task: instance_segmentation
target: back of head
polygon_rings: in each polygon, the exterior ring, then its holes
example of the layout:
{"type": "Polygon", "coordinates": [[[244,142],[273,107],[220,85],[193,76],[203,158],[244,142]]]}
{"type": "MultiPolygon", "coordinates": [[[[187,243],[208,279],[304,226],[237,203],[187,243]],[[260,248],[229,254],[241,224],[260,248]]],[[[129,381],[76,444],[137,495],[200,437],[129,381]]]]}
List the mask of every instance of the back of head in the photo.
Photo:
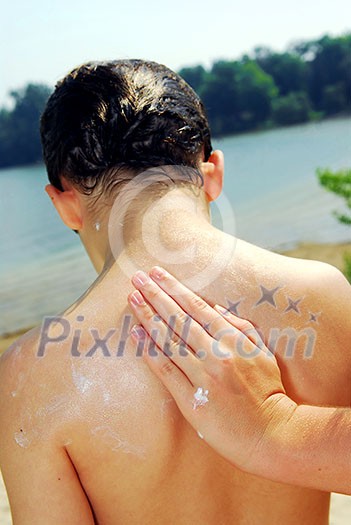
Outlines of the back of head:
{"type": "Polygon", "coordinates": [[[62,189],[62,176],[87,195],[98,189],[100,193],[108,192],[124,181],[150,167],[165,165],[176,165],[197,168],[201,160],[207,160],[212,150],[209,126],[202,102],[189,85],[178,75],[163,65],[141,60],[120,60],[109,62],[87,63],[74,70],[58,83],[54,92],[49,99],[41,119],[41,133],[44,157],[50,182],[58,189],[62,189]]]}

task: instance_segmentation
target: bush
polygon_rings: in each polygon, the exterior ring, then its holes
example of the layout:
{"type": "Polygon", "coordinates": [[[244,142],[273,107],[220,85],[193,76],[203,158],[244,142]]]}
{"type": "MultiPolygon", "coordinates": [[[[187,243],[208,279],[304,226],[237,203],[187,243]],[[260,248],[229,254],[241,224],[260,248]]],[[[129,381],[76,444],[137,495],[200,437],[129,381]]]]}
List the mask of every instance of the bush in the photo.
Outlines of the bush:
{"type": "Polygon", "coordinates": [[[347,100],[343,83],[337,83],[339,84],[330,85],[326,86],[323,90],[323,105],[324,109],[328,115],[335,114],[344,111],[347,106],[347,100]]]}
{"type": "Polygon", "coordinates": [[[276,124],[281,125],[290,125],[309,121],[309,116],[311,109],[310,103],[307,94],[303,92],[292,92],[285,96],[277,98],[272,104],[272,116],[276,124]]]}
{"type": "Polygon", "coordinates": [[[345,276],[351,284],[351,253],[345,253],[344,256],[344,264],[345,264],[344,268],[344,272],[343,272],[345,276]]]}
{"type": "MultiPolygon", "coordinates": [[[[317,169],[317,175],[319,179],[320,184],[328,190],[343,198],[344,198],[346,206],[351,210],[351,169],[340,170],[336,172],[332,172],[331,170],[327,169],[317,169]]],[[[346,224],[351,225],[351,216],[344,213],[335,212],[337,219],[342,223],[346,224]]]]}

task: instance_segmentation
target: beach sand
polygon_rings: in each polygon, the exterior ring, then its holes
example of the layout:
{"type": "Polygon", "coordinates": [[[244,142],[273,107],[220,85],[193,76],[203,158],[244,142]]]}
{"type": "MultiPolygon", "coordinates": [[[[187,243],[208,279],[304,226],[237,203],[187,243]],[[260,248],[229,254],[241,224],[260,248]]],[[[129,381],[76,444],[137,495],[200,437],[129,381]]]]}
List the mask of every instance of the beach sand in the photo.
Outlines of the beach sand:
{"type": "Polygon", "coordinates": [[[295,248],[281,253],[293,257],[305,259],[316,260],[328,263],[336,267],[343,272],[344,269],[344,257],[345,253],[351,255],[351,243],[335,244],[330,243],[328,244],[323,244],[303,243],[295,248]]]}
{"type": "Polygon", "coordinates": [[[0,524],[3,525],[11,525],[12,521],[11,520],[11,516],[5,489],[3,482],[2,476],[0,474],[0,524]]]}
{"type": "MultiPolygon", "coordinates": [[[[351,243],[341,244],[317,244],[310,243],[306,244],[302,244],[291,250],[282,253],[294,257],[318,260],[334,265],[342,271],[344,267],[343,256],[345,252],[351,253],[351,243]]],[[[330,525],[350,525],[351,521],[351,497],[338,494],[333,494],[332,499],[330,519],[330,525]]],[[[6,492],[0,475],[0,525],[11,525],[11,519],[6,492]]],[[[0,337],[0,353],[8,348],[25,330],[21,330],[14,334],[10,334],[0,337]]]]}

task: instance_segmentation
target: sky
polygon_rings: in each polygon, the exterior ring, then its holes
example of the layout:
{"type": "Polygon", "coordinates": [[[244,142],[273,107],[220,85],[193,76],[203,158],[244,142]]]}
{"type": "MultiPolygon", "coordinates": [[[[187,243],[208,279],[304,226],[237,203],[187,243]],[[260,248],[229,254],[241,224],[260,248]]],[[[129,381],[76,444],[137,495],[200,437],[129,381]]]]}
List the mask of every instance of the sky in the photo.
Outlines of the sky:
{"type": "Polygon", "coordinates": [[[179,70],[183,66],[202,64],[207,67],[217,58],[234,59],[260,45],[267,46],[280,51],[292,42],[317,38],[326,33],[338,35],[351,30],[351,0],[296,0],[288,2],[281,0],[192,0],[177,0],[171,3],[164,0],[123,0],[30,0],[1,1],[0,90],[0,107],[8,103],[7,93],[11,90],[20,88],[29,82],[41,82],[52,86],[72,68],[86,61],[125,58],[143,58],[163,63],[175,70],[179,70]]]}

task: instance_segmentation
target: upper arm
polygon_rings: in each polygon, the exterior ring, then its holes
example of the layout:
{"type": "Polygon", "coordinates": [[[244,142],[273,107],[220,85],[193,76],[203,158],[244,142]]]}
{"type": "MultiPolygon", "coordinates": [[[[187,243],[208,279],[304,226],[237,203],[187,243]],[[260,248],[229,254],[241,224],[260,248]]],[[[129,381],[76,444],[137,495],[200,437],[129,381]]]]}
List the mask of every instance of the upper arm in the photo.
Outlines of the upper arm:
{"type": "Polygon", "coordinates": [[[351,285],[340,271],[333,267],[329,267],[329,271],[331,275],[330,282],[325,294],[327,305],[329,312],[328,314],[333,324],[333,334],[340,350],[340,355],[343,362],[343,369],[345,370],[347,379],[346,384],[349,391],[349,406],[351,406],[351,285]]]}
{"type": "Polygon", "coordinates": [[[53,437],[39,434],[35,440],[27,439],[23,432],[20,415],[24,411],[29,414],[29,421],[33,407],[27,392],[19,399],[13,396],[13,385],[14,379],[20,367],[9,350],[4,359],[0,359],[0,466],[4,479],[8,494],[14,525],[56,525],[60,523],[66,523],[72,525],[94,525],[94,520],[91,508],[74,467],[64,447],[53,437]]]}
{"type": "Polygon", "coordinates": [[[351,288],[350,284],[341,272],[336,268],[330,265],[322,264],[321,269],[316,274],[316,286],[319,297],[318,302],[325,319],[325,323],[335,339],[342,349],[343,359],[351,374],[351,288]]]}
{"type": "Polygon", "coordinates": [[[350,284],[341,272],[333,266],[323,263],[316,263],[310,278],[310,292],[315,311],[321,313],[316,327],[318,331],[318,345],[321,364],[320,372],[330,379],[330,389],[334,392],[340,392],[343,406],[351,406],[351,288],[350,284]]]}
{"type": "Polygon", "coordinates": [[[286,288],[282,287],[280,308],[283,309],[283,315],[278,318],[279,326],[282,330],[275,347],[276,355],[282,375],[283,383],[288,393],[296,402],[314,405],[350,406],[351,396],[351,286],[340,271],[330,265],[321,262],[287,258],[286,263],[289,277],[286,288]],[[299,300],[298,311],[286,311],[287,296],[299,300]]]}
{"type": "Polygon", "coordinates": [[[13,525],[56,525],[60,523],[66,523],[72,525],[93,525],[94,521],[91,509],[76,472],[64,448],[60,448],[36,446],[32,448],[17,450],[12,447],[4,446],[1,442],[1,447],[5,453],[0,455],[1,466],[13,516],[13,525]]]}

